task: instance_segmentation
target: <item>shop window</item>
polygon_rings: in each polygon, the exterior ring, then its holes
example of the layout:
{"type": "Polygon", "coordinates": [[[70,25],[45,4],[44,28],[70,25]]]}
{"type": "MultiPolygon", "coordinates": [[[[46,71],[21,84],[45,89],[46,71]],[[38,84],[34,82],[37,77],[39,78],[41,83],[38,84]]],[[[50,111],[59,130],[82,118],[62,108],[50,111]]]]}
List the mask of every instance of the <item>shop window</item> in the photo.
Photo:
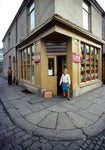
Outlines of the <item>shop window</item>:
{"type": "Polygon", "coordinates": [[[94,77],[94,70],[95,72],[94,67],[94,49],[95,48],[91,47],[91,80],[92,80],[96,79],[94,77]]]}
{"type": "Polygon", "coordinates": [[[24,80],[26,80],[26,49],[24,49],[24,57],[21,58],[24,58],[24,80]]]}
{"type": "Polygon", "coordinates": [[[96,47],[95,52],[95,61],[96,59],[95,69],[96,73],[95,71],[95,78],[98,79],[98,57],[99,59],[98,49],[96,47]]]}
{"type": "Polygon", "coordinates": [[[54,58],[49,58],[48,61],[48,75],[50,76],[54,76],[54,58]]]}
{"type": "Polygon", "coordinates": [[[30,46],[27,50],[27,71],[28,77],[28,81],[30,81],[30,46]]]}
{"type": "Polygon", "coordinates": [[[88,45],[86,45],[86,81],[90,81],[90,50],[88,45]]]}
{"type": "Polygon", "coordinates": [[[92,80],[98,79],[98,65],[99,61],[98,63],[99,52],[97,48],[84,44],[86,43],[81,43],[80,55],[81,59],[81,83],[86,82],[92,80]]]}
{"type": "Polygon", "coordinates": [[[23,79],[23,52],[21,50],[21,79],[23,79]]]}
{"type": "Polygon", "coordinates": [[[88,3],[84,0],[83,1],[82,5],[83,7],[83,28],[89,31],[90,29],[90,7],[88,3]]]}
{"type": "Polygon", "coordinates": [[[29,28],[29,32],[31,32],[35,27],[35,2],[31,3],[31,4],[28,9],[28,20],[29,28]]]}
{"type": "Polygon", "coordinates": [[[85,82],[85,49],[84,44],[81,44],[80,56],[81,58],[81,82],[85,82]]]}
{"type": "Polygon", "coordinates": [[[32,82],[35,82],[34,75],[34,46],[32,46],[31,50],[32,52],[31,53],[32,57],[31,55],[31,61],[32,73],[32,82]]]}

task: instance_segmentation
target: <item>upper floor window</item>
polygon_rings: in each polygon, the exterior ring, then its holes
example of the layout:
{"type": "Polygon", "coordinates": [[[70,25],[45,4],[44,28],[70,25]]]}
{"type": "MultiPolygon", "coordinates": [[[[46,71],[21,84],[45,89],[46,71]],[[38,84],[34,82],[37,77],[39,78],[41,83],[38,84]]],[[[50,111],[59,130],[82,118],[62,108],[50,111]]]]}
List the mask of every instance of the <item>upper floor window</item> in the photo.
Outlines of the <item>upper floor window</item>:
{"type": "Polygon", "coordinates": [[[83,0],[82,7],[83,5],[83,28],[89,31],[90,31],[90,6],[88,5],[89,4],[84,1],[86,0],[83,0]]]}
{"type": "Polygon", "coordinates": [[[28,9],[28,20],[29,28],[29,32],[33,30],[35,27],[35,2],[32,2],[28,9]]]}

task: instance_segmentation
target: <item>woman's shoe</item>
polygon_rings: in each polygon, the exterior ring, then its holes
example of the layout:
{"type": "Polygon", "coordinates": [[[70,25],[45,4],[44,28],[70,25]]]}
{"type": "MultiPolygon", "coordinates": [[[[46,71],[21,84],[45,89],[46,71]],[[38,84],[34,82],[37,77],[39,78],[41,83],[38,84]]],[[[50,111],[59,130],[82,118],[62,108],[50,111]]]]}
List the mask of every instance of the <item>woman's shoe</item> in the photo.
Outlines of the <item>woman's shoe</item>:
{"type": "Polygon", "coordinates": [[[70,98],[67,98],[68,101],[70,101],[70,98]]]}
{"type": "Polygon", "coordinates": [[[66,96],[61,97],[64,98],[66,98],[66,96]]]}

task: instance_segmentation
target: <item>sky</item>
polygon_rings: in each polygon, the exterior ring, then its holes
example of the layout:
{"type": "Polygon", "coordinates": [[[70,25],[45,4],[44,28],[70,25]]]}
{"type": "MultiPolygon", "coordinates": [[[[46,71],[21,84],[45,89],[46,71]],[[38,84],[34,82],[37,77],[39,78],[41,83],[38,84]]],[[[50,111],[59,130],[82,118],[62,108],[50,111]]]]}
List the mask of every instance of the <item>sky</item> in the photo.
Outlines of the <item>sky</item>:
{"type": "MultiPolygon", "coordinates": [[[[2,40],[11,23],[15,16],[19,8],[23,1],[24,0],[0,0],[0,48],[4,47],[3,46],[2,40]]],[[[97,1],[101,6],[105,11],[105,0],[97,0],[97,1]]]]}

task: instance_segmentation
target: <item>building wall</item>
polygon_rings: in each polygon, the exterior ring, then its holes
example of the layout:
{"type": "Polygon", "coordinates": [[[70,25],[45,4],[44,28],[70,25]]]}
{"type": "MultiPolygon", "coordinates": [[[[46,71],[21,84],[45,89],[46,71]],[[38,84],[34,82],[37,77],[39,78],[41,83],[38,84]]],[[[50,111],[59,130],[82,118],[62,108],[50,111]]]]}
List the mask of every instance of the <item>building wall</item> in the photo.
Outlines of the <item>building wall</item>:
{"type": "MultiPolygon", "coordinates": [[[[82,8],[82,0],[64,0],[66,1],[62,0],[55,0],[55,14],[57,14],[61,16],[65,19],[66,19],[74,24],[75,24],[80,27],[83,28],[83,17],[82,13],[83,15],[82,8]]],[[[101,39],[102,39],[102,15],[93,4],[91,7],[91,32],[95,35],[101,39]]]]}
{"type": "Polygon", "coordinates": [[[28,33],[28,22],[27,9],[25,8],[21,14],[19,16],[17,20],[17,43],[21,42],[27,35],[28,33]]]}
{"type": "Polygon", "coordinates": [[[82,20],[82,1],[80,0],[55,0],[55,14],[57,14],[61,16],[71,22],[77,25],[78,26],[82,27],[82,23],[83,25],[82,20]]]}
{"type": "MultiPolygon", "coordinates": [[[[105,42],[105,15],[103,15],[102,24],[102,38],[105,42]]],[[[105,45],[103,45],[103,52],[105,55],[105,45]]]]}
{"type": "Polygon", "coordinates": [[[91,23],[92,21],[91,25],[93,26],[91,26],[92,30],[92,33],[101,39],[102,39],[102,15],[93,5],[91,8],[91,23]]]}
{"type": "Polygon", "coordinates": [[[35,24],[36,28],[43,24],[43,23],[53,16],[54,12],[54,0],[35,0],[35,14],[36,14],[35,18],[36,16],[35,20],[35,24]]]}

